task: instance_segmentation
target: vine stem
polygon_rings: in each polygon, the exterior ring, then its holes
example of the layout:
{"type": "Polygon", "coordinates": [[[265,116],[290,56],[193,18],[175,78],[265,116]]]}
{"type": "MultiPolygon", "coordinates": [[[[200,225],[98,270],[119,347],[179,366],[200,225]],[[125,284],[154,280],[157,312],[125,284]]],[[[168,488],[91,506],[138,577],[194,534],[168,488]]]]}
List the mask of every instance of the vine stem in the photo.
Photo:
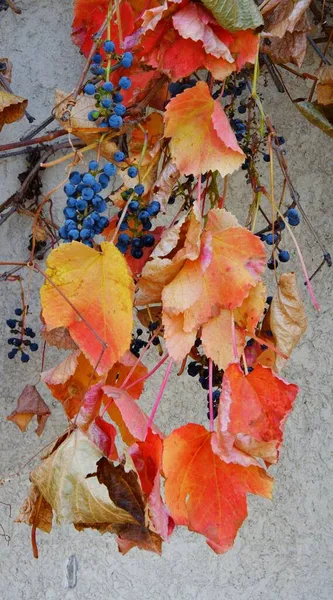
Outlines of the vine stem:
{"type": "Polygon", "coordinates": [[[172,358],[171,358],[167,367],[161,386],[153,407],[153,408],[149,417],[147,425],[147,432],[152,425],[154,418],[158,408],[165,389],[174,361],[172,358]]]}
{"type": "Polygon", "coordinates": [[[140,362],[145,355],[148,351],[151,346],[153,341],[155,337],[157,337],[161,329],[161,327],[159,327],[149,341],[147,345],[143,351],[141,356],[137,358],[127,376],[120,387],[121,389],[125,388],[126,385],[129,380],[140,362]]]}
{"type": "Polygon", "coordinates": [[[162,366],[169,356],[168,352],[155,366],[152,370],[145,375],[141,377],[135,381],[126,386],[126,390],[127,390],[141,382],[146,380],[149,378],[162,366]]]}
{"type": "Polygon", "coordinates": [[[211,358],[209,358],[209,413],[210,427],[210,431],[213,432],[214,430],[214,420],[213,401],[213,389],[212,391],[213,385],[213,362],[211,358]]]}
{"type": "Polygon", "coordinates": [[[306,282],[306,284],[312,303],[316,310],[320,311],[320,306],[316,299],[311,283],[307,270],[303,256],[297,241],[288,223],[284,217],[282,213],[276,205],[275,209],[283,221],[292,239],[296,249],[301,265],[306,282]]]}

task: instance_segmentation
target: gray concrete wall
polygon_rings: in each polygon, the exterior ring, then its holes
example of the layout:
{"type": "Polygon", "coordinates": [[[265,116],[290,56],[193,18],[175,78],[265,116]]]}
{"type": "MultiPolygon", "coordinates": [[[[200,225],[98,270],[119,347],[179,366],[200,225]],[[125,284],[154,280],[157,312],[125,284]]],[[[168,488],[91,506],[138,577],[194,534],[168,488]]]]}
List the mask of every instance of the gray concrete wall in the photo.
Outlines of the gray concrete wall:
{"type": "MultiPolygon", "coordinates": [[[[32,558],[29,527],[12,522],[28,490],[28,472],[38,461],[38,457],[26,464],[46,443],[60,434],[66,424],[62,410],[40,384],[39,389],[53,410],[42,440],[37,439],[32,425],[25,435],[4,419],[13,409],[25,382],[37,384],[40,365],[40,355],[26,365],[7,360],[6,329],[5,320],[11,316],[20,296],[17,283],[1,284],[1,313],[0,328],[3,341],[3,374],[1,382],[1,411],[0,478],[9,476],[9,481],[0,488],[0,500],[11,505],[11,518],[8,505],[0,504],[0,522],[10,539],[9,544],[0,536],[0,600],[101,600],[105,598],[124,600],[206,600],[212,597],[235,600],[330,600],[333,596],[332,561],[333,557],[332,388],[332,273],[325,267],[315,279],[314,288],[321,307],[319,315],[313,310],[302,284],[303,278],[294,251],[291,266],[298,274],[309,319],[308,333],[295,352],[284,374],[288,379],[299,384],[302,391],[287,425],[280,463],[272,469],[276,478],[273,502],[254,497],[249,497],[249,517],[239,533],[233,549],[223,556],[217,556],[206,546],[204,538],[179,528],[164,549],[162,558],[136,550],[123,557],[118,554],[114,538],[93,532],[79,533],[70,527],[55,527],[50,535],[38,534],[40,557],[38,561],[32,558]],[[78,567],[77,586],[71,590],[65,589],[65,569],[68,556],[77,555],[78,567]]],[[[84,61],[69,40],[73,1],[19,0],[24,13],[19,18],[10,12],[0,14],[0,56],[8,56],[14,63],[13,89],[19,94],[29,97],[29,109],[38,122],[49,115],[55,86],[69,90],[74,86],[84,61]]],[[[303,120],[284,95],[277,94],[269,80],[269,88],[262,87],[265,106],[280,134],[287,138],[286,150],[292,178],[302,198],[303,205],[324,243],[329,247],[332,241],[332,146],[330,140],[303,120]]],[[[189,420],[203,422],[206,402],[204,392],[190,378],[173,375],[157,416],[157,423],[167,432],[189,420]]],[[[21,260],[28,255],[27,244],[31,223],[27,217],[15,214],[1,229],[1,260],[21,260]]],[[[24,160],[19,158],[0,163],[0,196],[2,202],[18,188],[17,176],[24,168],[24,160]]],[[[232,179],[228,200],[228,208],[244,219],[249,191],[242,172],[232,179]]],[[[303,222],[297,232],[310,273],[320,263],[322,253],[303,222]]],[[[25,285],[30,287],[29,304],[34,307],[30,325],[39,328],[38,278],[25,272],[25,285]]],[[[0,136],[1,143],[15,139],[29,128],[26,120],[3,129],[0,136]]],[[[43,174],[44,188],[47,192],[61,179],[61,168],[43,174]]],[[[148,386],[143,405],[150,408],[160,379],[158,375],[148,386]]],[[[61,194],[54,196],[55,213],[61,216],[61,194]]],[[[46,366],[51,366],[59,357],[58,353],[48,352],[46,366]]],[[[311,52],[307,59],[309,70],[316,62],[311,52]]]]}

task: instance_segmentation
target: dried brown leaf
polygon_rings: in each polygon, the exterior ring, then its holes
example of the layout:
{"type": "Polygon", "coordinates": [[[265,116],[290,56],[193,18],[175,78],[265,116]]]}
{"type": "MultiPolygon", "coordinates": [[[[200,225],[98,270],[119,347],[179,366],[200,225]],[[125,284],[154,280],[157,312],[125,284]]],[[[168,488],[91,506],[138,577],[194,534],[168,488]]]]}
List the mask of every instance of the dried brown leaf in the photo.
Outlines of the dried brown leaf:
{"type": "Polygon", "coordinates": [[[49,533],[52,528],[52,519],[53,515],[52,508],[48,502],[44,499],[39,490],[35,485],[32,485],[30,489],[29,495],[25,500],[15,521],[18,523],[25,523],[40,529],[45,532],[49,533]]]}
{"type": "Polygon", "coordinates": [[[5,124],[9,124],[19,120],[24,116],[24,112],[27,106],[28,102],[27,100],[23,98],[10,93],[6,91],[0,89],[0,131],[5,124]]]}
{"type": "Polygon", "coordinates": [[[14,422],[24,433],[29,423],[34,416],[37,416],[38,426],[36,430],[37,435],[39,436],[43,433],[47,419],[50,417],[51,412],[47,405],[42,398],[34,386],[30,385],[26,385],[18,399],[16,409],[6,418],[10,421],[14,422]]]}
{"type": "Polygon", "coordinates": [[[169,198],[172,193],[173,188],[176,182],[180,175],[178,170],[175,164],[169,161],[164,168],[160,174],[154,186],[154,195],[153,199],[159,201],[164,211],[165,209],[169,198]]]}
{"type": "Polygon", "coordinates": [[[77,346],[71,337],[67,328],[63,327],[58,327],[48,331],[44,326],[41,332],[41,337],[51,346],[55,346],[60,349],[69,350],[77,350],[77,346]]]}
{"type": "Polygon", "coordinates": [[[319,70],[317,74],[319,81],[317,87],[317,95],[318,103],[325,106],[333,104],[333,65],[323,65],[319,70]]]}
{"type": "MultiPolygon", "coordinates": [[[[307,324],[306,316],[303,304],[300,298],[295,275],[294,273],[285,273],[280,276],[277,292],[274,296],[270,306],[269,315],[270,328],[273,334],[274,343],[281,352],[289,357],[306,330],[307,324]]],[[[276,354],[275,366],[278,371],[283,367],[286,361],[280,356],[276,354]]]]}

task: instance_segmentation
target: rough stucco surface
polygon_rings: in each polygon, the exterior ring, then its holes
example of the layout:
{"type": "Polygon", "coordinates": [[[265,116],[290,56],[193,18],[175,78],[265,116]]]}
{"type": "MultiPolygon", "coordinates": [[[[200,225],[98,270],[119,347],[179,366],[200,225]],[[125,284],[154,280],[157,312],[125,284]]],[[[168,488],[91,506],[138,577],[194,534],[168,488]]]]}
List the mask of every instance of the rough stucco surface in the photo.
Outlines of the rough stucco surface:
{"type": "MultiPolygon", "coordinates": [[[[7,359],[8,347],[3,343],[3,375],[1,383],[1,413],[0,476],[10,480],[0,488],[0,500],[11,505],[11,519],[8,506],[0,503],[0,523],[11,538],[9,544],[0,536],[0,599],[5,600],[84,600],[114,598],[126,600],[227,598],[231,600],[330,600],[333,595],[333,495],[332,452],[333,446],[332,369],[332,273],[325,267],[316,278],[314,286],[321,308],[319,315],[312,309],[302,283],[303,279],[294,251],[292,267],[297,271],[309,319],[307,335],[295,352],[285,374],[286,378],[300,384],[302,391],[286,427],[285,442],[278,467],[272,469],[276,477],[273,502],[250,496],[248,519],[240,531],[233,549],[223,556],[216,556],[206,545],[203,538],[181,528],[176,532],[161,557],[134,550],[124,557],[119,555],[113,538],[93,532],[79,533],[69,526],[55,527],[50,535],[38,534],[40,557],[38,561],[32,558],[29,527],[13,523],[18,509],[28,490],[28,472],[38,459],[26,461],[60,433],[66,425],[61,409],[41,384],[39,389],[53,410],[42,440],[36,438],[32,424],[25,435],[4,419],[13,409],[24,383],[37,383],[40,355],[25,365],[7,359]],[[70,590],[65,587],[66,562],[73,553],[78,561],[77,586],[70,590]]],[[[0,55],[9,57],[14,63],[13,89],[19,94],[29,97],[29,109],[38,122],[49,115],[55,86],[69,90],[74,87],[83,62],[70,40],[72,1],[20,0],[23,16],[15,17],[10,11],[0,14],[0,55]]],[[[302,120],[285,95],[277,94],[269,80],[269,88],[262,88],[265,106],[280,134],[287,138],[286,151],[294,184],[300,193],[304,207],[324,243],[329,247],[332,241],[331,192],[332,145],[329,139],[302,120]]],[[[157,422],[166,432],[190,420],[203,423],[206,406],[205,394],[197,384],[185,376],[179,379],[174,374],[159,410],[157,422]]],[[[1,260],[20,260],[27,255],[27,242],[31,223],[27,217],[14,214],[1,229],[1,260]]],[[[17,176],[25,167],[23,158],[0,163],[0,194],[2,202],[18,188],[17,176]]],[[[19,298],[18,283],[1,284],[1,313],[0,328],[3,341],[7,336],[5,320],[11,316],[19,298]]],[[[248,190],[242,172],[232,179],[229,191],[229,208],[244,219],[248,190]]],[[[310,273],[320,263],[321,251],[303,222],[297,232],[310,273]]],[[[30,325],[39,329],[38,278],[25,273],[25,286],[32,285],[28,301],[33,309],[30,325]]],[[[17,138],[30,128],[26,120],[1,131],[1,143],[17,138]]],[[[62,169],[55,169],[42,176],[46,192],[60,181],[62,169]]],[[[150,408],[160,379],[157,375],[153,382],[147,385],[144,406],[150,408]]],[[[51,350],[47,356],[47,368],[60,357],[51,350]]],[[[55,213],[60,216],[60,195],[54,194],[55,213]]],[[[312,53],[307,59],[309,68],[315,65],[312,53]]],[[[286,238],[286,246],[292,249],[292,242],[286,238]]]]}

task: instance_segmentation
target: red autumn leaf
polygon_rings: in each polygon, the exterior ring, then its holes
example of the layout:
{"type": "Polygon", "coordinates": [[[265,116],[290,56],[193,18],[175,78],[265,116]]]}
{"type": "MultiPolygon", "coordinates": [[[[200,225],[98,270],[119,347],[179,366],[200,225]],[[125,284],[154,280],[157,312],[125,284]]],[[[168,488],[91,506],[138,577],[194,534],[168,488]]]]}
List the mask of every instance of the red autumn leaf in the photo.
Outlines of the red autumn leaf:
{"type": "Polygon", "coordinates": [[[107,407],[107,411],[111,419],[118,427],[123,440],[128,446],[139,440],[144,441],[147,431],[148,417],[128,393],[124,390],[110,386],[103,386],[102,389],[104,393],[103,402],[107,407]]]}
{"type": "Polygon", "coordinates": [[[16,408],[6,419],[13,422],[19,427],[22,432],[25,432],[28,425],[35,415],[37,418],[38,426],[36,430],[37,435],[39,436],[43,433],[47,420],[52,413],[37,390],[35,386],[30,385],[26,385],[23,390],[18,399],[16,408]]]}
{"type": "Polygon", "coordinates": [[[165,496],[167,505],[176,525],[185,525],[191,530],[205,535],[208,545],[217,553],[223,553],[232,546],[237,532],[247,515],[247,506],[246,497],[249,492],[271,498],[273,480],[264,469],[252,465],[248,467],[222,461],[213,451],[211,443],[216,434],[208,432],[203,426],[190,423],[172,432],[164,441],[163,462],[163,471],[166,477],[165,496]]]}
{"type": "Polygon", "coordinates": [[[173,523],[162,499],[160,491],[160,474],[162,462],[163,439],[157,434],[153,433],[150,427],[145,440],[137,442],[129,448],[129,452],[139,475],[142,489],[148,499],[149,515],[155,529],[162,539],[166,540],[172,532],[173,527],[173,523]]]}
{"type": "MultiPolygon", "coordinates": [[[[100,29],[107,15],[108,8],[110,3],[109,0],[75,0],[74,11],[74,17],[72,27],[72,40],[80,49],[85,56],[88,56],[93,44],[93,39],[95,35],[100,29]]],[[[130,3],[123,0],[119,4],[122,31],[123,37],[130,35],[134,28],[134,20],[133,11],[130,3]]],[[[116,51],[120,52],[118,27],[117,20],[113,21],[112,39],[116,45],[116,51]]],[[[104,38],[107,36],[104,33],[104,38]]]]}
{"type": "Polygon", "coordinates": [[[174,80],[188,76],[200,68],[204,67],[211,71],[214,77],[222,80],[234,71],[242,68],[246,62],[254,62],[260,37],[251,30],[230,32],[219,25],[210,12],[200,4],[184,1],[179,3],[166,0],[162,6],[146,10],[142,17],[142,27],[125,41],[126,47],[136,51],[137,57],[174,80]]]}
{"type": "Polygon", "coordinates": [[[291,411],[298,392],[298,387],[285,381],[279,377],[270,369],[259,364],[246,376],[238,364],[231,364],[225,372],[223,378],[222,390],[220,399],[218,421],[219,433],[230,446],[234,444],[245,453],[262,458],[269,464],[278,462],[279,448],[282,442],[284,425],[287,417],[291,411]]]}
{"type": "Polygon", "coordinates": [[[220,103],[212,99],[208,85],[204,82],[198,82],[195,87],[187,89],[169,102],[166,108],[165,117],[165,137],[171,137],[170,144],[172,157],[182,175],[199,175],[210,170],[218,170],[222,176],[229,174],[240,167],[244,160],[244,154],[238,144],[234,133],[220,103]]]}

